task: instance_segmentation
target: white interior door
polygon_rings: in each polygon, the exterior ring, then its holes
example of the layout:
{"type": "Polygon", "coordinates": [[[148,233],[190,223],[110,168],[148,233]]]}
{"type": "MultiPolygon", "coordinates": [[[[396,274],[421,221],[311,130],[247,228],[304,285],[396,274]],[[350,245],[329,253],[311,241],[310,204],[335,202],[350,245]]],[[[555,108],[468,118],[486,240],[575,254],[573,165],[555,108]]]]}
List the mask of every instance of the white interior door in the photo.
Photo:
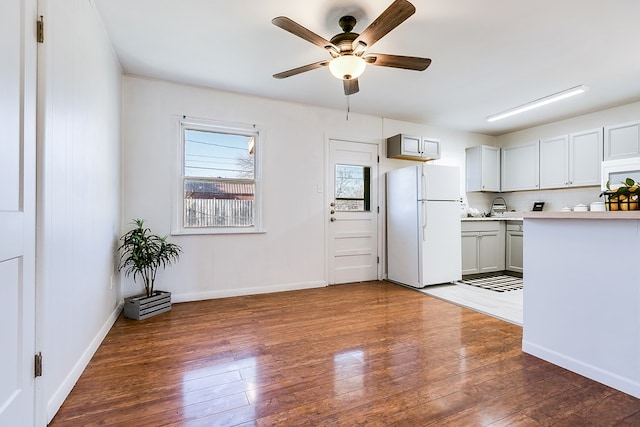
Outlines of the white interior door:
{"type": "Polygon", "coordinates": [[[327,209],[328,213],[329,284],[336,284],[372,280],[378,280],[378,146],[373,144],[336,140],[331,139],[329,143],[329,176],[327,209]]]}
{"type": "Polygon", "coordinates": [[[29,426],[35,424],[35,385],[33,364],[35,348],[35,126],[36,51],[35,28],[37,12],[35,0],[1,0],[0,5],[0,349],[0,426],[29,426]]]}

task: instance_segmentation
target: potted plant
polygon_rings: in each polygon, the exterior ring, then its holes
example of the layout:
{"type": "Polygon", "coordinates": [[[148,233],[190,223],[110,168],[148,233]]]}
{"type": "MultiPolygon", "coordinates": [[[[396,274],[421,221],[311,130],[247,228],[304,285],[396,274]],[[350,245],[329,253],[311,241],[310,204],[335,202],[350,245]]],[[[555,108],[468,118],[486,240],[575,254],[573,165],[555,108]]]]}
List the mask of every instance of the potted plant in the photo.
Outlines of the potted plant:
{"type": "Polygon", "coordinates": [[[124,272],[126,277],[133,275],[134,283],[137,279],[141,279],[146,293],[126,298],[124,311],[125,317],[136,319],[142,319],[171,310],[171,292],[154,290],[156,274],[159,267],[165,267],[178,260],[182,249],[176,244],[168,242],[166,236],[162,237],[151,233],[150,229],[144,226],[144,220],[134,219],[135,227],[123,235],[120,239],[122,243],[118,250],[120,254],[119,270],[124,272]]]}
{"type": "Polygon", "coordinates": [[[631,178],[626,178],[624,182],[621,182],[619,186],[613,189],[611,187],[610,182],[605,183],[607,190],[600,194],[606,196],[606,206],[608,211],[627,210],[639,210],[640,188],[640,184],[631,178]]]}

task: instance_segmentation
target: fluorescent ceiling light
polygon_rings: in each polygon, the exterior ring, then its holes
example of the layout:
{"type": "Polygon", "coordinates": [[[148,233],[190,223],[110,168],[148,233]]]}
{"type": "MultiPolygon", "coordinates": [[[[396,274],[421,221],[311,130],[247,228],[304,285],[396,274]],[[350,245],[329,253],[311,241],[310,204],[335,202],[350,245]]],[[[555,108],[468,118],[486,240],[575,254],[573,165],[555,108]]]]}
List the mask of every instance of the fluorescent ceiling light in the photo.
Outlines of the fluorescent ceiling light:
{"type": "Polygon", "coordinates": [[[544,97],[520,106],[487,117],[487,122],[492,122],[543,106],[566,98],[586,92],[589,88],[584,85],[580,85],[545,97],[544,97]]]}

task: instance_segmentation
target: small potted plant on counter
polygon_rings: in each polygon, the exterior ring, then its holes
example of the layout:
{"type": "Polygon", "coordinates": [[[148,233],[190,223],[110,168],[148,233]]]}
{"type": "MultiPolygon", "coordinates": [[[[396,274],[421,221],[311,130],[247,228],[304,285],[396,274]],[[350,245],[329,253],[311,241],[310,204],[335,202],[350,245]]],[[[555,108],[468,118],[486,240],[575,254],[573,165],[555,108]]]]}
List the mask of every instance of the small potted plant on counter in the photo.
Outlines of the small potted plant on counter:
{"type": "Polygon", "coordinates": [[[125,298],[124,313],[126,317],[140,320],[167,311],[171,310],[171,292],[154,290],[156,274],[159,267],[165,268],[173,262],[177,262],[182,249],[176,244],[168,242],[166,236],[162,237],[151,233],[150,229],[144,226],[144,220],[134,219],[135,227],[123,235],[120,239],[122,243],[118,249],[120,253],[119,271],[124,271],[125,276],[133,275],[134,282],[138,279],[142,279],[146,293],[125,298]]]}
{"type": "Polygon", "coordinates": [[[621,182],[619,186],[612,189],[610,182],[605,183],[607,190],[600,194],[606,197],[605,202],[607,210],[614,211],[639,210],[640,188],[640,184],[631,178],[626,178],[624,182],[621,182]]]}

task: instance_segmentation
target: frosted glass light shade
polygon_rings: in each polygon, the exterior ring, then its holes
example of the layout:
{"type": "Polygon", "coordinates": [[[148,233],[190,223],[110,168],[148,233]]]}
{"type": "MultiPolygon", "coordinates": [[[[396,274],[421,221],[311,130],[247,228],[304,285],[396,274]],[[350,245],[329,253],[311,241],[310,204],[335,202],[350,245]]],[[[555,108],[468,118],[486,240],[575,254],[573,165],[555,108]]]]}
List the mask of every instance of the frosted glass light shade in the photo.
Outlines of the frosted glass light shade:
{"type": "Polygon", "coordinates": [[[366,67],[366,63],[364,59],[358,56],[350,55],[344,55],[333,59],[329,64],[329,68],[332,74],[338,79],[345,80],[358,78],[364,71],[366,67]]]}

